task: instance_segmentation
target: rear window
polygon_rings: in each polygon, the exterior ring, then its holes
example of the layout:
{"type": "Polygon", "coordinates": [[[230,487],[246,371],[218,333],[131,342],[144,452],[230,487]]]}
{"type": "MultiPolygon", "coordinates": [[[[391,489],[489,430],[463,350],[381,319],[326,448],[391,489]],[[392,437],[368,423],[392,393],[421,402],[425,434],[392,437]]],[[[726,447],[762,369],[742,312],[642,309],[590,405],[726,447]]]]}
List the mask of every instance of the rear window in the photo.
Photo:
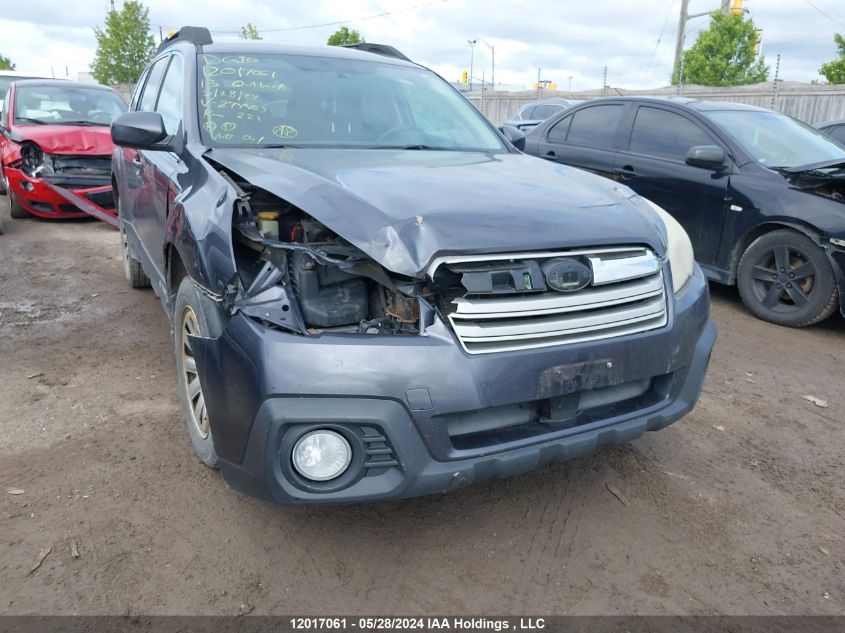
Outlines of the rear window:
{"type": "Polygon", "coordinates": [[[540,105],[535,108],[532,115],[532,119],[544,120],[550,117],[561,110],[563,106],[551,104],[546,104],[544,105],[540,105]]]}

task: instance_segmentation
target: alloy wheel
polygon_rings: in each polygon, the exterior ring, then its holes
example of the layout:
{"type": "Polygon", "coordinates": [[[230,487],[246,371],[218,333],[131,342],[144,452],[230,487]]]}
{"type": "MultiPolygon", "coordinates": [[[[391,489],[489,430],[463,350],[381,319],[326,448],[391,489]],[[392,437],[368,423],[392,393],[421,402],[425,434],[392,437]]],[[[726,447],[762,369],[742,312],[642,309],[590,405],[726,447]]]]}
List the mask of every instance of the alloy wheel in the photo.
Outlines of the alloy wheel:
{"type": "Polygon", "coordinates": [[[190,306],[186,306],[182,312],[179,331],[180,341],[179,349],[181,354],[183,379],[189,405],[189,415],[200,437],[204,439],[208,437],[210,428],[207,410],[198,372],[196,360],[193,354],[190,343],[189,336],[201,336],[200,330],[195,312],[190,306]]]}
{"type": "Polygon", "coordinates": [[[804,253],[792,246],[779,245],[761,254],[752,269],[753,292],[762,305],[777,312],[790,312],[808,305],[814,287],[817,271],[811,259],[804,253]]]}

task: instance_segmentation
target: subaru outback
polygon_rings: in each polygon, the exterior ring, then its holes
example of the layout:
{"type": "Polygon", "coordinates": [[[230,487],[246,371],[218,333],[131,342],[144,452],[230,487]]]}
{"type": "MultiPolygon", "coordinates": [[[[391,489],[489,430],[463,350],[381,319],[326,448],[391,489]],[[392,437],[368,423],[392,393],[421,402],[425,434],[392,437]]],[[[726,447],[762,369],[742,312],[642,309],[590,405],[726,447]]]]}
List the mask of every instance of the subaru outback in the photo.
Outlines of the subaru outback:
{"type": "Polygon", "coordinates": [[[388,46],[301,48],[264,43],[213,42],[207,29],[187,26],[165,42],[139,82],[129,112],[113,122],[114,180],[126,277],[133,287],[152,286],[171,320],[180,397],[190,440],[201,461],[220,470],[230,488],[283,503],[330,503],[391,499],[448,491],[486,479],[509,476],[664,428],[694,408],[716,336],[709,314],[708,288],[683,228],[660,208],[621,185],[581,171],[523,155],[445,80],[388,46]]]}

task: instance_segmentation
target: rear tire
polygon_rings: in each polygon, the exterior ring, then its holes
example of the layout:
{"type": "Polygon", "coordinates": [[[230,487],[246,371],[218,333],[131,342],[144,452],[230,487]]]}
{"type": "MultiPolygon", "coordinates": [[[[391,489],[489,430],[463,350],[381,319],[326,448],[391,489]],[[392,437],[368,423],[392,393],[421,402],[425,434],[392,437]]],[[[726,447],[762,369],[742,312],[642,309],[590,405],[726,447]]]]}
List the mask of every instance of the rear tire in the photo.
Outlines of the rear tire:
{"type": "Polygon", "coordinates": [[[833,272],[824,251],[806,236],[791,230],[777,230],[763,235],[750,244],[742,256],[737,273],[737,283],[741,298],[749,311],[761,319],[787,327],[805,327],[822,321],[831,315],[839,305],[838,289],[833,272]]]}
{"type": "Polygon", "coordinates": [[[125,232],[122,213],[120,209],[120,198],[117,199],[118,213],[118,220],[122,251],[122,258],[124,273],[126,279],[131,287],[137,289],[148,288],[151,286],[150,279],[144,271],[140,261],[136,259],[133,255],[125,232]]]}
{"type": "Polygon", "coordinates": [[[194,336],[215,338],[221,335],[226,323],[226,314],[215,302],[200,292],[190,277],[184,277],[180,283],[175,302],[173,324],[179,394],[184,418],[193,449],[202,462],[210,468],[219,468],[220,461],[214,446],[211,422],[197,368],[197,364],[190,345],[189,335],[194,336]]]}

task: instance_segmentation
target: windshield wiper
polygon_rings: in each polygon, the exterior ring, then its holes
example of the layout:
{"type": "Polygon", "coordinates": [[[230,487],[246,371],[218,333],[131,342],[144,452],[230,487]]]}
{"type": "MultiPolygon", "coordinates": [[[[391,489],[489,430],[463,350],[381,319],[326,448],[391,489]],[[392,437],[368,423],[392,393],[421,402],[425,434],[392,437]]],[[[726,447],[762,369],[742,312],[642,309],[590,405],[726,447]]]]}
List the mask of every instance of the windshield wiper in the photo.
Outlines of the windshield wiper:
{"type": "Polygon", "coordinates": [[[81,120],[72,120],[68,121],[60,121],[56,123],[63,125],[93,126],[109,126],[111,123],[106,123],[96,122],[81,120]]]}
{"type": "Polygon", "coordinates": [[[15,121],[20,121],[37,124],[41,125],[45,125],[52,124],[52,122],[50,122],[38,119],[26,117],[15,117],[15,121]]]}
{"type": "Polygon", "coordinates": [[[419,144],[410,144],[408,145],[397,145],[369,146],[363,148],[365,149],[375,149],[398,150],[417,150],[440,151],[452,151],[457,148],[452,148],[419,144]]]}

